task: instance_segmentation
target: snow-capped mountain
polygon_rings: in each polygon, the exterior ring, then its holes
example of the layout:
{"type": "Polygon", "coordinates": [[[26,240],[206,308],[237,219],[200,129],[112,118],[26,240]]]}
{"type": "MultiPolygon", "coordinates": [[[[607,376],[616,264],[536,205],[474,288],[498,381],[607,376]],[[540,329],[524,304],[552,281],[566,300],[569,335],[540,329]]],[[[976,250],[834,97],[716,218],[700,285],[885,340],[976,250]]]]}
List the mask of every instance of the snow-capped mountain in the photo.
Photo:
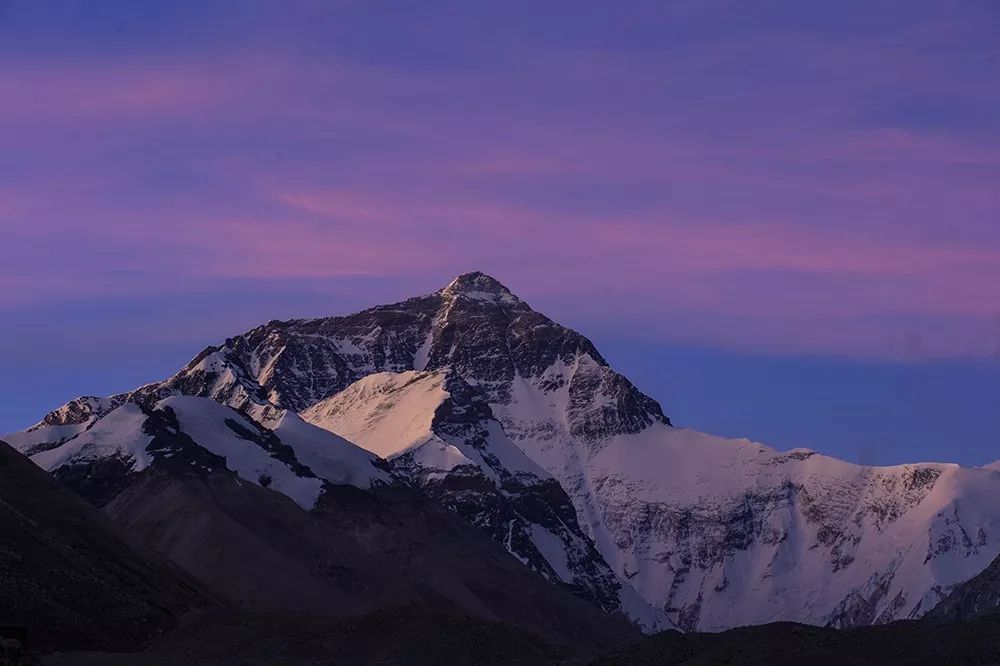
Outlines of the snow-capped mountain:
{"type": "MultiPolygon", "coordinates": [[[[525,565],[610,612],[622,611],[646,629],[672,625],[609,568],[577,520],[573,505],[559,483],[509,441],[490,410],[486,386],[477,380],[473,387],[452,369],[446,383],[443,370],[452,366],[434,350],[454,337],[466,358],[465,368],[481,362],[475,354],[478,345],[488,354],[487,340],[473,341],[465,330],[452,330],[467,302],[491,305],[489,298],[464,282],[478,278],[463,276],[442,292],[406,302],[421,312],[417,317],[379,307],[342,320],[355,332],[348,337],[317,334],[310,327],[326,321],[284,323],[274,322],[203,351],[173,378],[109,398],[82,397],[47,415],[37,426],[11,437],[12,443],[58,475],[66,476],[59,458],[52,464],[44,449],[64,450],[77,446],[71,438],[92,429],[124,404],[156,405],[180,395],[201,396],[231,406],[288,441],[296,456],[307,458],[321,447],[300,447],[301,437],[288,439],[275,424],[298,419],[293,410],[300,410],[314,421],[324,398],[339,397],[342,405],[355,398],[354,409],[364,412],[376,371],[433,367],[443,372],[424,374],[433,381],[416,382],[394,413],[413,413],[416,423],[408,429],[386,419],[382,435],[365,437],[351,430],[332,430],[380,456],[392,458],[393,477],[414,484],[485,531],[525,565]],[[434,323],[443,303],[448,303],[457,315],[434,323]],[[433,433],[433,440],[414,448],[414,438],[433,433]],[[401,328],[392,324],[399,313],[408,319],[401,328]],[[303,340],[313,341],[318,347],[298,345],[303,340]],[[413,388],[429,386],[429,393],[413,388]],[[400,339],[410,335],[412,344],[400,339]]],[[[505,291],[501,298],[540,326],[549,321],[505,291]]],[[[622,389],[635,391],[622,377],[622,389]]],[[[577,334],[561,329],[574,339],[577,334]]]]}
{"type": "MultiPolygon", "coordinates": [[[[935,463],[879,468],[854,465],[805,450],[779,452],[745,440],[727,440],[673,427],[658,404],[613,370],[588,339],[536,312],[494,278],[471,272],[432,294],[346,316],[268,323],[205,350],[174,377],[124,396],[76,401],[49,415],[35,430],[10,438],[15,446],[39,456],[124,401],[154,402],[178,393],[213,399],[255,419],[263,427],[292,412],[390,460],[393,475],[435,493],[446,504],[490,532],[515,555],[546,576],[572,580],[606,606],[606,566],[618,577],[620,606],[637,619],[652,617],[628,601],[633,591],[653,610],[681,628],[709,630],[781,619],[848,627],[923,615],[953,587],[980,572],[1000,551],[1000,472],[935,463]],[[553,492],[539,521],[519,508],[520,499],[555,479],[573,504],[577,520],[549,520],[567,513],[553,492]],[[591,550],[602,557],[587,563],[588,579],[580,585],[584,570],[567,565],[591,550]],[[484,513],[474,506],[487,499],[504,503],[484,513]],[[463,502],[464,480],[473,486],[475,501],[463,502]],[[524,488],[509,498],[505,485],[513,480],[524,488]]],[[[308,466],[292,441],[295,456],[308,466]]]]}

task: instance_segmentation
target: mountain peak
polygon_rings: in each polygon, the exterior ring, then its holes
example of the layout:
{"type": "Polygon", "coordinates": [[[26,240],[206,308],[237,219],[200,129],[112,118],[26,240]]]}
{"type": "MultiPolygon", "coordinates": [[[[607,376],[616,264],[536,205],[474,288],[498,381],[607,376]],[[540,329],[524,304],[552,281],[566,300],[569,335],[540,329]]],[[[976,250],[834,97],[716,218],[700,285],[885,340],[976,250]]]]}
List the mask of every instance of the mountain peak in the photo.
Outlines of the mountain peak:
{"type": "Polygon", "coordinates": [[[459,275],[446,286],[440,293],[447,297],[462,297],[473,300],[513,305],[518,305],[524,303],[503,284],[491,276],[479,271],[475,271],[459,275]]]}

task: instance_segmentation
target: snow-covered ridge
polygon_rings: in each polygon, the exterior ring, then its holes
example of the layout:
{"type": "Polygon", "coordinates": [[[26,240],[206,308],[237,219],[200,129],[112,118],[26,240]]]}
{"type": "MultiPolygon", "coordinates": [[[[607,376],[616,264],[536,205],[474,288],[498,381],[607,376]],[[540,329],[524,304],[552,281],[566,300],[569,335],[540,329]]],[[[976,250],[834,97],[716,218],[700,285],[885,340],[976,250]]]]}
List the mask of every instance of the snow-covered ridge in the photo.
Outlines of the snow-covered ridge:
{"type": "Polygon", "coordinates": [[[306,423],[295,414],[281,413],[267,428],[226,406],[205,398],[181,395],[172,395],[143,407],[135,402],[124,402],[103,415],[94,415],[86,424],[41,426],[9,437],[11,445],[27,454],[42,468],[57,474],[85,473],[92,465],[115,461],[123,475],[141,472],[154,465],[170,465],[182,460],[196,471],[210,473],[217,468],[229,469],[247,481],[280,491],[307,509],[314,507],[326,483],[355,486],[363,489],[392,480],[374,456],[329,432],[306,423]],[[68,432],[68,428],[80,429],[59,444],[38,450],[38,441],[54,441],[68,432]]]}
{"type": "Polygon", "coordinates": [[[243,417],[229,408],[210,400],[187,396],[172,396],[156,404],[158,408],[170,408],[176,415],[179,429],[206,450],[224,459],[226,468],[235,472],[243,479],[281,492],[305,508],[314,507],[323,489],[323,482],[310,468],[278,456],[275,451],[260,445],[260,440],[268,437],[257,424],[243,417]]]}
{"type": "MultiPolygon", "coordinates": [[[[73,463],[114,457],[129,461],[132,471],[140,471],[148,467],[152,460],[152,455],[146,450],[153,437],[142,428],[148,417],[137,404],[124,404],[93,423],[91,427],[84,429],[60,446],[36,453],[30,457],[37,464],[48,471],[73,463]]],[[[18,436],[12,436],[7,442],[16,448],[28,450],[18,436]]],[[[62,435],[66,426],[50,426],[58,429],[62,435]]],[[[45,428],[38,428],[31,432],[43,432],[45,428]]]]}
{"type": "Polygon", "coordinates": [[[712,630],[738,625],[793,619],[810,623],[849,626],[919,616],[930,610],[951,588],[976,574],[1000,552],[999,473],[947,464],[925,464],[878,468],[855,465],[807,451],[780,452],[745,440],[724,440],[692,431],[657,427],[610,441],[580,467],[565,466],[556,476],[589,485],[584,503],[599,547],[611,564],[682,627],[712,630]]]}

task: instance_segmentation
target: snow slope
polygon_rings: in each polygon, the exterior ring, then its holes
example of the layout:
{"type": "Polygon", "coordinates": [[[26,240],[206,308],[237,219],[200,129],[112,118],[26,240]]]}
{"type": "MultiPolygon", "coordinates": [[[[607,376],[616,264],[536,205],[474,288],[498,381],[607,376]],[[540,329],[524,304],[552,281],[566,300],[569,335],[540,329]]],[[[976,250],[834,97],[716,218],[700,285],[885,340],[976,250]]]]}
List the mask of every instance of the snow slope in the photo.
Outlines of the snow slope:
{"type": "MultiPolygon", "coordinates": [[[[401,373],[378,373],[365,377],[339,393],[303,411],[301,415],[304,420],[331,431],[388,460],[410,453],[436,438],[431,427],[436,409],[449,396],[444,388],[444,374],[412,372],[401,373]]],[[[460,459],[468,460],[457,450],[454,455],[460,459]]]]}
{"type": "MultiPolygon", "coordinates": [[[[48,471],[67,465],[109,458],[128,460],[132,471],[142,471],[152,462],[152,456],[146,449],[153,437],[142,429],[148,417],[137,404],[125,404],[113,410],[105,416],[92,422],[89,427],[69,438],[60,446],[39,452],[31,456],[32,461],[48,471]]],[[[6,441],[23,452],[28,451],[25,439],[13,436],[6,441]]],[[[67,426],[49,426],[58,430],[59,435],[67,434],[67,426]]],[[[33,432],[44,431],[47,427],[33,432]]]]}
{"type": "Polygon", "coordinates": [[[447,373],[408,371],[401,373],[378,373],[365,377],[344,390],[302,412],[303,419],[337,434],[387,460],[391,460],[407,455],[424,469],[445,473],[461,465],[473,465],[498,482],[505,473],[534,480],[546,479],[551,476],[508,440],[497,422],[490,417],[486,426],[486,447],[476,447],[469,439],[459,438],[450,444],[435,433],[434,424],[438,409],[452,396],[446,388],[447,373]],[[484,453],[495,459],[488,462],[484,459],[484,453]]]}
{"type": "Polygon", "coordinates": [[[10,436],[12,446],[30,454],[31,461],[58,475],[79,474],[92,475],[96,465],[121,475],[138,473],[154,465],[176,464],[180,462],[210,472],[216,467],[225,467],[248,481],[283,493],[305,508],[314,507],[326,483],[354,486],[365,489],[390,482],[390,477],[374,456],[327,431],[304,422],[298,415],[275,412],[271,430],[226,406],[209,399],[178,394],[169,396],[146,407],[134,402],[125,402],[103,415],[89,417],[87,423],[75,425],[42,425],[22,435],[10,436]],[[49,441],[78,425],[84,428],[58,445],[33,452],[39,438],[49,441]]]}
{"type": "Polygon", "coordinates": [[[308,423],[295,413],[283,409],[277,416],[263,422],[280,440],[292,448],[297,459],[307,466],[318,476],[328,482],[338,485],[348,485],[363,489],[369,488],[374,485],[391,483],[391,478],[375,456],[370,455],[365,449],[326,430],[308,423]]]}
{"type": "Polygon", "coordinates": [[[920,616],[930,610],[949,590],[976,574],[1000,552],[1000,473],[939,463],[880,468],[859,466],[803,450],[782,453],[745,440],[726,440],[691,431],[654,426],[640,433],[615,437],[583,463],[555,469],[556,474],[587,488],[581,495],[598,545],[611,565],[681,626],[709,630],[789,619],[823,625],[852,626],[920,616]]]}
{"type": "Polygon", "coordinates": [[[313,508],[322,492],[322,481],[313,474],[300,469],[286,458],[275,455],[280,441],[274,446],[266,448],[260,444],[267,439],[259,425],[243,417],[229,408],[204,398],[185,396],[172,396],[157,404],[158,408],[171,408],[176,415],[180,431],[186,434],[204,449],[224,459],[226,468],[235,472],[243,479],[281,492],[304,508],[313,508]]]}

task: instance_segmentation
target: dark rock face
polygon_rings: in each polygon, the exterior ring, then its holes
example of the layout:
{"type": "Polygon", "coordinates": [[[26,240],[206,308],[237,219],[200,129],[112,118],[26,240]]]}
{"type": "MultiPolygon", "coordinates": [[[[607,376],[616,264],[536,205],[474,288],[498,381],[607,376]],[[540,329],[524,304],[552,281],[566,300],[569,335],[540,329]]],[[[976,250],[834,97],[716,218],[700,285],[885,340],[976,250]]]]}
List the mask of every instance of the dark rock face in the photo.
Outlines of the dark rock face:
{"type": "Polygon", "coordinates": [[[571,500],[556,480],[522,472],[512,474],[489,448],[490,424],[493,416],[484,394],[456,375],[450,375],[444,384],[449,396],[436,410],[432,424],[433,432],[444,441],[476,448],[494,477],[488,476],[483,469],[473,465],[464,465],[453,469],[443,476],[414,462],[412,455],[405,455],[392,461],[392,469],[403,482],[419,487],[428,495],[488,534],[524,564],[551,582],[564,586],[608,612],[621,612],[620,589],[621,585],[590,539],[581,529],[571,500]],[[558,552],[540,552],[539,542],[547,544],[558,552]]]}
{"type": "Polygon", "coordinates": [[[581,532],[571,503],[556,480],[549,480],[533,485],[526,485],[512,479],[498,486],[475,467],[458,467],[442,478],[427,483],[420,488],[424,494],[487,534],[526,566],[557,586],[564,587],[609,613],[621,613],[621,602],[618,595],[621,586],[590,540],[581,532]],[[554,553],[542,553],[534,540],[538,531],[546,532],[559,552],[555,556],[565,560],[565,571],[559,570],[550,562],[554,553]],[[567,571],[572,574],[571,580],[564,580],[567,571]]]}
{"type": "Polygon", "coordinates": [[[132,460],[116,456],[66,465],[53,471],[53,476],[96,507],[100,507],[106,504],[128,486],[132,472],[132,460]]]}
{"type": "Polygon", "coordinates": [[[970,580],[958,586],[927,615],[928,619],[937,621],[966,622],[981,618],[1000,614],[1000,556],[982,572],[970,580]]]}
{"type": "Polygon", "coordinates": [[[84,424],[96,417],[103,415],[124,403],[126,399],[125,393],[107,398],[102,398],[94,396],[85,396],[74,399],[62,407],[46,415],[33,429],[45,426],[72,425],[84,424]]]}
{"type": "Polygon", "coordinates": [[[568,408],[575,435],[594,437],[636,432],[655,422],[670,423],[657,402],[638,391],[628,380],[611,369],[589,339],[535,311],[492,278],[479,272],[462,275],[440,292],[339,317],[271,322],[202,351],[182,371],[167,381],[108,398],[80,398],[45,416],[41,425],[82,423],[107,413],[128,400],[157,400],[175,391],[188,395],[209,397],[239,409],[255,402],[298,412],[338,392],[364,376],[382,371],[433,370],[448,368],[485,390],[490,404],[504,404],[510,400],[510,384],[516,377],[539,379],[555,363],[570,365],[585,355],[594,363],[567,377],[551,378],[541,385],[554,390],[570,384],[571,402],[568,408]]]}
{"type": "MultiPolygon", "coordinates": [[[[451,285],[433,294],[366,310],[353,315],[310,320],[274,321],[226,341],[223,345],[207,349],[164,385],[186,394],[210,397],[235,406],[267,400],[279,407],[299,412],[338,392],[364,376],[384,371],[452,369],[457,375],[482,387],[491,404],[503,404],[510,400],[510,383],[515,377],[538,378],[557,361],[571,366],[577,358],[587,356],[595,362],[584,371],[561,380],[570,382],[571,402],[569,412],[574,434],[597,437],[636,432],[655,422],[669,423],[657,402],[639,392],[626,378],[614,372],[588,339],[536,312],[492,278],[476,272],[458,277],[451,285]]],[[[560,388],[558,381],[549,388],[560,388]]]]}

